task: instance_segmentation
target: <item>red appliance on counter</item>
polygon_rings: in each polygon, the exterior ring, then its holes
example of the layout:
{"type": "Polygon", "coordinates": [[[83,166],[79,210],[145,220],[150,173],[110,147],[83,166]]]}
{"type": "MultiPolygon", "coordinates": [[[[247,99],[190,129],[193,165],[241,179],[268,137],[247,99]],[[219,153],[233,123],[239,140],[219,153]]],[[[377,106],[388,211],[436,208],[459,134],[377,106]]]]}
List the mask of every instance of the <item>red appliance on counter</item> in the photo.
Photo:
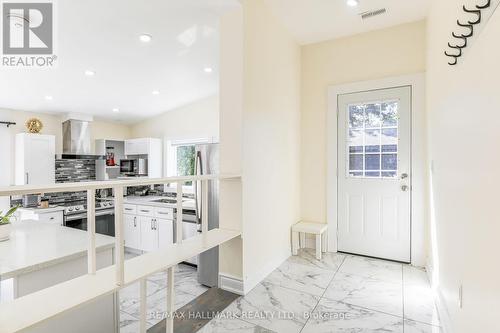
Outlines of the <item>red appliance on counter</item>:
{"type": "Polygon", "coordinates": [[[106,165],[109,166],[114,166],[116,165],[115,160],[114,147],[106,147],[107,152],[106,153],[106,165]]]}

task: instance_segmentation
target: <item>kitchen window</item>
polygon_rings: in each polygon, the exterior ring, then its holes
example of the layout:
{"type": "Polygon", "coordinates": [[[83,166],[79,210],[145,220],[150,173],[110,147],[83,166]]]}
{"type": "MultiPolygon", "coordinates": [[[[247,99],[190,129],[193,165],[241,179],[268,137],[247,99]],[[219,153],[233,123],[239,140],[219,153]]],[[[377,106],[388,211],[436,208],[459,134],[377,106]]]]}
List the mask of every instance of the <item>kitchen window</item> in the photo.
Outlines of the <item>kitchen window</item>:
{"type": "MultiPolygon", "coordinates": [[[[189,176],[194,175],[195,171],[195,145],[185,145],[181,146],[176,146],[176,172],[178,176],[189,176]]],[[[186,182],[185,186],[192,186],[192,182],[186,182]]]]}
{"type": "MultiPolygon", "coordinates": [[[[165,139],[165,154],[164,152],[165,159],[165,168],[164,172],[167,177],[186,176],[194,175],[195,171],[195,155],[196,153],[195,148],[197,144],[203,144],[215,142],[213,137],[209,139],[197,139],[173,140],[165,139]]],[[[184,183],[183,190],[187,193],[192,193],[193,189],[192,182],[184,183]]],[[[167,190],[175,190],[175,184],[165,186],[167,190]]]]}

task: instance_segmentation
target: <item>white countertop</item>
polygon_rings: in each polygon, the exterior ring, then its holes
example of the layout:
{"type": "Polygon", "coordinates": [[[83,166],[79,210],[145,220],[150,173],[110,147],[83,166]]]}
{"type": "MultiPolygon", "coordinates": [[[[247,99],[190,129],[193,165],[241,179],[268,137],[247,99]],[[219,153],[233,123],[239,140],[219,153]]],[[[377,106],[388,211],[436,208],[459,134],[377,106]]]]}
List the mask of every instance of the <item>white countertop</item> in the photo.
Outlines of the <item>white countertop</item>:
{"type": "Polygon", "coordinates": [[[38,214],[50,213],[60,211],[64,211],[65,207],[59,206],[51,206],[48,208],[29,208],[21,207],[17,210],[20,211],[27,211],[32,212],[38,214]]]}
{"type": "MultiPolygon", "coordinates": [[[[162,207],[177,208],[176,204],[163,203],[159,202],[153,202],[156,200],[168,198],[169,197],[155,196],[128,196],[124,199],[124,203],[128,204],[139,205],[143,205],[157,207],[162,207]]],[[[195,209],[195,199],[186,199],[186,197],[183,201],[183,208],[188,209],[195,209]]]]}
{"type": "MultiPolygon", "coordinates": [[[[0,243],[0,280],[11,278],[21,274],[39,270],[52,265],[81,257],[86,255],[88,241],[86,232],[81,230],[65,227],[52,223],[48,223],[28,220],[21,222],[13,222],[12,227],[11,236],[9,240],[0,243]]],[[[114,247],[114,238],[104,235],[96,234],[96,249],[100,251],[114,247]]]]}

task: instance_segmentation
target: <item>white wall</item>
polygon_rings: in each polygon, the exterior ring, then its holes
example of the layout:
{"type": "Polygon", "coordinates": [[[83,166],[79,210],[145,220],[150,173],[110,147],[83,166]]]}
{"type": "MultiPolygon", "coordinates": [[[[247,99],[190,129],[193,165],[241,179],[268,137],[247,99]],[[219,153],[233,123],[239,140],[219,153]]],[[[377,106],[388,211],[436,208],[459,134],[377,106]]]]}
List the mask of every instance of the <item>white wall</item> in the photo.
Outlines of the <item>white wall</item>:
{"type": "Polygon", "coordinates": [[[219,137],[219,99],[217,95],[212,96],[166,112],[158,116],[153,117],[131,126],[131,133],[132,137],[147,137],[162,138],[167,137],[171,139],[185,139],[219,137]]]}
{"type": "MultiPolygon", "coordinates": [[[[451,67],[446,64],[448,60],[443,54],[452,31],[456,30],[456,19],[466,20],[462,9],[463,1],[455,0],[434,1],[428,20],[427,82],[429,145],[429,156],[432,164],[431,201],[431,231],[433,260],[432,267],[435,286],[447,311],[452,333],[489,332],[500,332],[500,268],[498,256],[500,252],[500,227],[498,209],[498,190],[500,186],[498,144],[500,140],[500,96],[498,80],[500,76],[500,9],[496,11],[484,28],[476,27],[475,33],[457,66],[451,67]],[[463,285],[463,308],[458,307],[459,285],[463,285]]],[[[492,9],[484,11],[483,21],[487,22],[492,9]]]]}
{"type": "Polygon", "coordinates": [[[327,209],[326,198],[326,148],[327,91],[330,86],[348,83],[378,79],[415,73],[425,72],[426,26],[425,21],[421,21],[339,39],[309,45],[302,47],[302,108],[301,128],[302,132],[301,187],[302,218],[312,221],[325,222],[327,209]]]}
{"type": "Polygon", "coordinates": [[[262,0],[243,0],[243,9],[244,34],[243,43],[243,134],[242,138],[243,204],[243,271],[246,291],[252,287],[279,265],[290,255],[290,226],[300,220],[300,47],[272,15],[262,0]]]}

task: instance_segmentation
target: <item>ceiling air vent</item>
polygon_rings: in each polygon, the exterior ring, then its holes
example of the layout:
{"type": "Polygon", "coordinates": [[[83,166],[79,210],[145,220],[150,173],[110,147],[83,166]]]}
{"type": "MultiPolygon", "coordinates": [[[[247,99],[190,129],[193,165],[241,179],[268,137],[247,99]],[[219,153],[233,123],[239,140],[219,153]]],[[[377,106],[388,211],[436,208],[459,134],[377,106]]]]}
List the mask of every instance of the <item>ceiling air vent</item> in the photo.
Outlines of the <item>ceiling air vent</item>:
{"type": "Polygon", "coordinates": [[[380,15],[384,14],[387,12],[386,8],[384,8],[380,9],[371,11],[364,12],[359,14],[363,20],[367,19],[380,15]]]}

